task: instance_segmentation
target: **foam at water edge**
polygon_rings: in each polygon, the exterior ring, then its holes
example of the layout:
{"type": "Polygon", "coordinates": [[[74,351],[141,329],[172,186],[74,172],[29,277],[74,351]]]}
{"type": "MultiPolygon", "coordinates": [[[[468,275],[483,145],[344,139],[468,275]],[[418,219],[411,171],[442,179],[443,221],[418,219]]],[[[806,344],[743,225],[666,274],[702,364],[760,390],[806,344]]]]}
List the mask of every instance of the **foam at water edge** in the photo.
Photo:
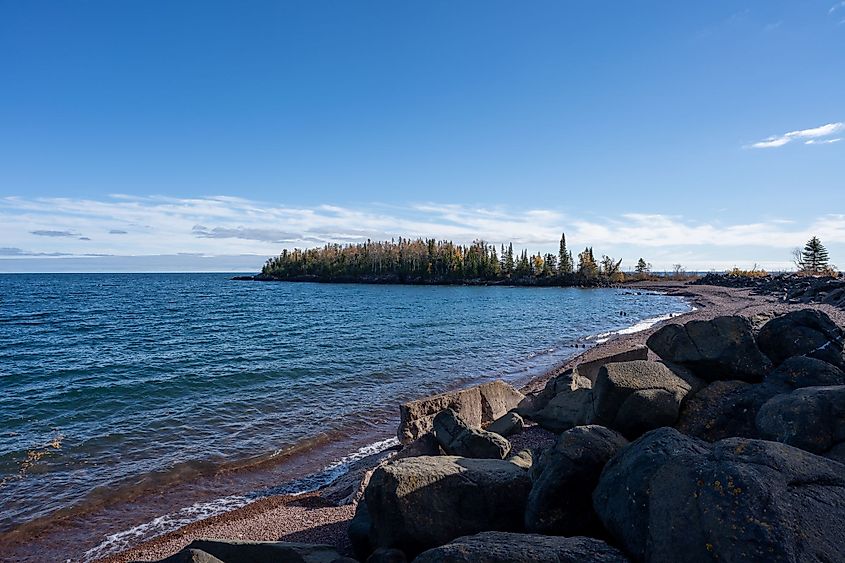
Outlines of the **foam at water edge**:
{"type": "Polygon", "coordinates": [[[196,503],[172,513],[157,517],[150,521],[107,536],[99,545],[85,552],[83,561],[91,561],[127,549],[130,545],[139,543],[178,529],[194,522],[235,510],[262,498],[275,495],[298,495],[314,491],[330,483],[347,472],[351,463],[368,456],[379,453],[399,444],[398,438],[393,437],[363,446],[354,452],[328,465],[318,472],[280,486],[252,492],[242,495],[232,495],[209,501],[196,503]]]}
{"type": "Polygon", "coordinates": [[[697,307],[691,307],[690,311],[671,313],[664,315],[648,318],[638,322],[628,327],[616,331],[597,334],[593,340],[598,344],[606,342],[613,336],[618,335],[632,334],[646,330],[659,323],[697,310],[697,307]]]}

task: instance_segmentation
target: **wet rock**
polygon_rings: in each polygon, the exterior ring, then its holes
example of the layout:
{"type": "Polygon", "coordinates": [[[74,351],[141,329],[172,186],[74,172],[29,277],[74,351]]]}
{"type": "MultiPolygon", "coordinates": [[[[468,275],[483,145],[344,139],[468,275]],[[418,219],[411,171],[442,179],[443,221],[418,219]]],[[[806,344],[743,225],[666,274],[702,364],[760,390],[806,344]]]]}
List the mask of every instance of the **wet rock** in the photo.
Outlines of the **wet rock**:
{"type": "Polygon", "coordinates": [[[507,439],[495,433],[470,427],[451,409],[446,409],[435,417],[433,425],[433,433],[439,444],[447,454],[473,458],[503,459],[509,454],[511,447],[507,439]]]}
{"type": "Polygon", "coordinates": [[[434,416],[446,409],[453,409],[469,426],[479,428],[494,421],[519,405],[526,397],[504,381],[494,381],[463,390],[440,394],[414,401],[408,402],[400,406],[400,425],[398,431],[398,438],[402,444],[407,444],[432,430],[434,416]]]}
{"type": "Polygon", "coordinates": [[[625,563],[629,561],[622,552],[597,539],[582,537],[559,537],[528,534],[497,532],[485,532],[470,536],[461,537],[446,545],[429,550],[421,554],[413,561],[416,563],[595,563],[625,563]]]}
{"type": "Polygon", "coordinates": [[[592,508],[592,494],[604,466],[611,457],[629,442],[616,432],[601,426],[579,426],[563,432],[554,447],[546,451],[537,465],[532,471],[532,487],[526,508],[525,525],[527,531],[545,534],[570,536],[583,535],[596,535],[601,533],[601,525],[592,508]]]}
{"type": "Polygon", "coordinates": [[[845,385],[825,387],[809,387],[798,389],[790,393],[776,396],[765,403],[760,409],[756,418],[757,427],[764,438],[784,443],[813,453],[824,454],[840,443],[845,442],[845,385]]]}
{"type": "Polygon", "coordinates": [[[740,380],[758,383],[771,367],[771,362],[760,350],[755,341],[750,320],[739,316],[723,316],[707,321],[690,321],[683,325],[671,324],[665,326],[650,336],[647,341],[647,346],[665,361],[683,366],[689,369],[697,376],[707,381],[724,380],[740,380]]]}
{"type": "Polygon", "coordinates": [[[638,360],[605,365],[601,368],[593,390],[593,423],[609,427],[620,432],[629,439],[635,438],[647,431],[662,426],[673,425],[677,420],[681,406],[686,396],[700,387],[702,383],[692,376],[675,372],[662,363],[638,360]]]}
{"type": "Polygon", "coordinates": [[[843,360],[843,332],[824,312],[813,309],[803,309],[798,311],[794,311],[773,319],[761,328],[757,336],[757,340],[760,347],[776,366],[793,356],[810,356],[845,370],[845,360],[843,360]]]}
{"type": "Polygon", "coordinates": [[[518,465],[505,460],[463,458],[454,456],[408,458],[390,462],[377,469],[371,479],[364,496],[370,521],[368,540],[369,546],[402,549],[408,556],[446,543],[458,537],[489,530],[510,531],[522,531],[523,517],[531,484],[526,470],[518,465]]]}
{"type": "Polygon", "coordinates": [[[511,411],[497,419],[486,428],[487,431],[497,434],[506,438],[523,430],[524,426],[524,420],[520,415],[513,411],[511,411]]]}
{"type": "Polygon", "coordinates": [[[828,562],[838,560],[845,551],[845,471],[841,464],[787,445],[768,441],[733,438],[710,444],[682,434],[671,428],[661,428],[648,433],[613,457],[605,467],[593,496],[594,507],[605,527],[627,552],[637,560],[658,563],[682,560],[690,562],[738,561],[828,562]]]}

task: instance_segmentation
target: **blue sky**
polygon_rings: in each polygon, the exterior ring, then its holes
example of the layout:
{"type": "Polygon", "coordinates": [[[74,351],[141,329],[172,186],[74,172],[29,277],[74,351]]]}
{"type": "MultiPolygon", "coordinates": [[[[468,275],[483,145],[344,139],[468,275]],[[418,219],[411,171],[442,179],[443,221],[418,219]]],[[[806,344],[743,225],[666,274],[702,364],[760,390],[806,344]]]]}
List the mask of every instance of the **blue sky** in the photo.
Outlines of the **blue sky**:
{"type": "Polygon", "coordinates": [[[791,249],[817,233],[841,267],[845,262],[845,102],[845,3],[836,1],[578,2],[395,2],[254,1],[245,2],[121,0],[63,2],[0,0],[0,271],[254,269],[282,248],[396,236],[438,236],[467,242],[477,237],[545,251],[555,249],[560,231],[566,231],[573,246],[593,245],[597,252],[621,257],[629,267],[641,255],[660,268],[679,262],[694,270],[760,264],[770,268],[788,267],[791,249]]]}

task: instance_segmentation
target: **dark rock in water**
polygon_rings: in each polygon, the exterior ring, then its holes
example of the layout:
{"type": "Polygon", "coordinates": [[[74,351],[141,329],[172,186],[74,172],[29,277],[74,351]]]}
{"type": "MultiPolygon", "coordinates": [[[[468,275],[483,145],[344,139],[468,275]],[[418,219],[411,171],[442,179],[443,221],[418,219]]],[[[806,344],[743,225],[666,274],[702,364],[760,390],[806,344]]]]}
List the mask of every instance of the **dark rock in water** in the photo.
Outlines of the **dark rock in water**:
{"type": "Polygon", "coordinates": [[[678,418],[681,405],[687,396],[703,384],[687,373],[683,377],[662,363],[638,360],[605,365],[601,368],[593,390],[593,423],[609,427],[618,431],[630,439],[635,438],[647,431],[662,426],[673,425],[678,418]]]}
{"type": "Polygon", "coordinates": [[[436,439],[447,454],[473,458],[504,459],[510,451],[511,447],[507,439],[495,433],[469,427],[452,409],[446,409],[435,417],[433,425],[433,432],[436,439]]]}
{"type": "Polygon", "coordinates": [[[665,326],[650,336],[647,341],[647,346],[665,361],[687,367],[697,376],[707,381],[724,380],[740,380],[752,382],[758,382],[771,367],[771,362],[759,349],[753,335],[750,320],[739,316],[722,316],[709,321],[689,321],[685,325],[671,324],[665,326]]]}
{"type": "Polygon", "coordinates": [[[379,548],[374,551],[366,561],[366,563],[406,563],[407,559],[405,555],[401,550],[389,548],[379,548]]]}
{"type": "MultiPolygon", "coordinates": [[[[377,469],[371,479],[364,496],[370,521],[369,543],[373,548],[382,547],[402,549],[409,557],[424,550],[444,544],[458,537],[489,530],[508,531],[521,531],[526,502],[531,486],[527,471],[518,465],[505,460],[463,458],[454,456],[408,458],[390,462],[377,469]]],[[[359,525],[363,525],[364,519],[356,516],[359,525]]]]}
{"type": "Polygon", "coordinates": [[[741,437],[754,438],[759,437],[755,422],[758,410],[767,400],[779,392],[779,390],[739,381],[716,381],[699,391],[682,406],[676,428],[685,434],[711,442],[730,437],[741,437]]]}
{"type": "Polygon", "coordinates": [[[252,541],[199,539],[193,541],[179,553],[161,562],[172,563],[258,563],[282,561],[292,563],[331,563],[341,558],[333,546],[285,542],[264,542],[252,541]]]}
{"type": "Polygon", "coordinates": [[[486,429],[488,432],[492,432],[506,438],[523,430],[524,426],[524,420],[520,415],[513,411],[512,411],[499,418],[489,425],[486,429]]]}
{"type": "Polygon", "coordinates": [[[841,464],[787,445],[768,441],[733,438],[710,444],[682,434],[671,428],[662,428],[648,433],[613,457],[605,467],[593,496],[595,510],[606,528],[625,550],[637,560],[657,563],[726,561],[809,562],[827,563],[840,560],[845,552],[845,467],[841,464]]]}
{"type": "Polygon", "coordinates": [[[582,535],[594,536],[601,533],[601,525],[592,508],[592,493],[598,481],[602,468],[613,455],[629,442],[619,434],[602,426],[579,426],[562,433],[554,447],[544,453],[540,461],[532,471],[534,478],[526,509],[525,526],[527,531],[546,534],[571,536],[582,535]]]}
{"type": "Polygon", "coordinates": [[[845,361],[843,361],[843,331],[824,313],[814,309],[804,309],[785,314],[768,322],[760,329],[757,340],[761,350],[770,357],[775,366],[779,365],[792,356],[808,356],[824,361],[841,368],[845,369],[845,361]]]}
{"type": "Polygon", "coordinates": [[[420,554],[413,563],[588,563],[625,563],[629,561],[622,552],[597,539],[582,537],[562,537],[500,532],[484,532],[471,536],[461,537],[446,545],[429,550],[420,554]]]}
{"type": "Polygon", "coordinates": [[[400,425],[398,431],[398,437],[401,443],[406,444],[431,431],[434,417],[444,409],[452,409],[471,427],[479,428],[492,422],[518,406],[526,397],[504,381],[493,381],[467,389],[445,393],[405,403],[400,406],[400,425]]]}
{"type": "Polygon", "coordinates": [[[761,407],[756,418],[757,427],[764,438],[781,442],[818,454],[823,454],[845,440],[845,385],[825,387],[810,387],[799,389],[787,394],[775,396],[761,407]]]}
{"type": "Polygon", "coordinates": [[[777,368],[765,377],[765,383],[779,386],[786,390],[815,386],[845,385],[845,373],[839,368],[827,362],[810,357],[800,356],[795,356],[787,359],[777,368]]]}
{"type": "Polygon", "coordinates": [[[159,563],[226,563],[219,559],[203,551],[196,549],[191,549],[185,548],[177,553],[164,559],[159,561],[159,563]]]}

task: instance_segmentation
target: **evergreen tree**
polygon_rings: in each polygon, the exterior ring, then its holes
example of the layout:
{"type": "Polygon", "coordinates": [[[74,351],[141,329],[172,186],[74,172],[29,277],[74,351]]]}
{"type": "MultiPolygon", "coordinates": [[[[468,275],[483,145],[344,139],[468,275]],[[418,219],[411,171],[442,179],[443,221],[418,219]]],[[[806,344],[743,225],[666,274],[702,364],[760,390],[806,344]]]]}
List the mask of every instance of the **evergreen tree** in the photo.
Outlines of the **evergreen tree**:
{"type": "Polygon", "coordinates": [[[635,272],[641,276],[645,274],[648,269],[648,268],[647,264],[643,258],[639,258],[639,259],[635,267],[635,272]]]}
{"type": "Polygon", "coordinates": [[[567,274],[571,274],[573,271],[572,254],[567,249],[565,237],[565,233],[562,233],[559,247],[558,264],[558,270],[561,275],[567,274]]]}
{"type": "Polygon", "coordinates": [[[828,269],[828,259],[829,261],[828,251],[817,237],[813,236],[805,245],[800,258],[799,265],[803,271],[811,273],[819,273],[828,269]]]}
{"type": "Polygon", "coordinates": [[[509,277],[514,271],[515,267],[513,249],[512,243],[509,243],[505,257],[505,262],[504,273],[509,277]]]}

